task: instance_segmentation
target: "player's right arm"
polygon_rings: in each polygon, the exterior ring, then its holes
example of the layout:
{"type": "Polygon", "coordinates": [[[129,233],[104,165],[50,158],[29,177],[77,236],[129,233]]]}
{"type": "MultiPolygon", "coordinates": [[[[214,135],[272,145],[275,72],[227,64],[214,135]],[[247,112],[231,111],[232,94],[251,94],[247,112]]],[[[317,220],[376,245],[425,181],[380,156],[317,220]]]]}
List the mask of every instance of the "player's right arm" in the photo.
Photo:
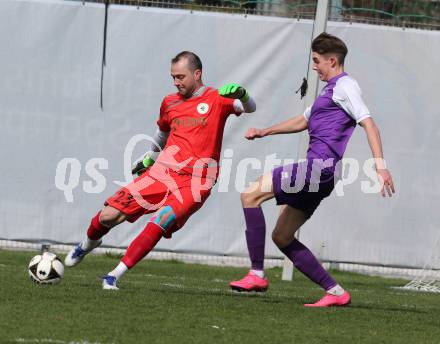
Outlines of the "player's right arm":
{"type": "Polygon", "coordinates": [[[290,119],[267,128],[263,129],[249,128],[245,135],[248,140],[252,140],[256,138],[261,138],[270,135],[297,133],[306,130],[308,126],[308,123],[304,115],[299,115],[290,119]]]}

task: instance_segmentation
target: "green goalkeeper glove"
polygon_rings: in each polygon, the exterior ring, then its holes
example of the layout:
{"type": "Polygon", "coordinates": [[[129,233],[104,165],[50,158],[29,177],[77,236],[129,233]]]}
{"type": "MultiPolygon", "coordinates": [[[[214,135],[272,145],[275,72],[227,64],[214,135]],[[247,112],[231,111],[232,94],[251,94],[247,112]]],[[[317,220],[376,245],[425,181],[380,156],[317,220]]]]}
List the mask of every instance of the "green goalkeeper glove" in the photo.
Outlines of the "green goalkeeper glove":
{"type": "Polygon", "coordinates": [[[148,155],[145,155],[144,159],[140,161],[134,166],[132,170],[132,174],[136,174],[139,176],[143,173],[150,167],[155,163],[155,160],[152,158],[147,154],[148,155]]]}
{"type": "Polygon", "coordinates": [[[219,95],[220,95],[227,98],[239,99],[244,102],[247,102],[249,99],[249,95],[245,88],[244,88],[238,84],[234,83],[230,83],[222,86],[218,91],[219,95]]]}

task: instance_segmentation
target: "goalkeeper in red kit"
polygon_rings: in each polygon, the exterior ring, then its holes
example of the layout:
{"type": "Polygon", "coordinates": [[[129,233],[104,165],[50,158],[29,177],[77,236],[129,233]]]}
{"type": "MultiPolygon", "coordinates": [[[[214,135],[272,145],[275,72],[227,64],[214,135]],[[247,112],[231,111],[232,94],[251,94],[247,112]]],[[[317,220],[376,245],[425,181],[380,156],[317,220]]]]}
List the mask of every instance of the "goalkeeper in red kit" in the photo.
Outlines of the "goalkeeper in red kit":
{"type": "Polygon", "coordinates": [[[239,115],[244,112],[254,112],[256,108],[255,102],[244,88],[236,84],[226,84],[218,90],[204,85],[202,81],[202,63],[197,55],[187,50],[178,54],[171,62],[171,75],[178,92],[165,97],[161,105],[157,131],[151,148],[143,160],[138,163],[132,171],[140,176],[106,200],[104,208],[93,217],[84,239],[69,252],[65,259],[65,266],[72,267],[80,263],[85,256],[102,243],[102,237],[117,225],[125,221],[133,222],[145,214],[154,213],[144,229],[131,243],[122,259],[115,268],[102,278],[103,289],[118,289],[117,282],[122,275],[140,261],[152,250],[162,237],[170,238],[172,233],[180,229],[194,212],[200,208],[209,196],[218,176],[218,166],[225,123],[230,114],[239,115]]]}

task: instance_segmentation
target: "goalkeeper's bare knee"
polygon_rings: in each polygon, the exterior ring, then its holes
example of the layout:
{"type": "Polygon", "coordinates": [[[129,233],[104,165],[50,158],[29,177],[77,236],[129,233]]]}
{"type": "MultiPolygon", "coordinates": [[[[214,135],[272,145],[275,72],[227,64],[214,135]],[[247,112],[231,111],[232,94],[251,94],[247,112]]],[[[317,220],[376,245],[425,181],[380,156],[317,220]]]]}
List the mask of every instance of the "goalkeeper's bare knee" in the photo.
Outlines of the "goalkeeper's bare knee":
{"type": "Polygon", "coordinates": [[[110,206],[105,206],[102,210],[99,217],[99,220],[102,225],[106,227],[111,228],[123,222],[127,219],[127,216],[121,212],[117,209],[110,206]]]}

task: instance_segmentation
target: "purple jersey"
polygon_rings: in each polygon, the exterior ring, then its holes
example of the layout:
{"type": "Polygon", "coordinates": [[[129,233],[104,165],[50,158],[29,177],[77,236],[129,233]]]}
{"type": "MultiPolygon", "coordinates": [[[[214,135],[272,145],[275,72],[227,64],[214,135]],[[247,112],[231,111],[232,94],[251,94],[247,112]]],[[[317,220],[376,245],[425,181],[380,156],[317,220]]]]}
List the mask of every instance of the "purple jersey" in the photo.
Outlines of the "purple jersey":
{"type": "Polygon", "coordinates": [[[329,80],[315,101],[312,107],[305,110],[304,116],[308,122],[308,129],[310,140],[306,161],[279,167],[273,170],[273,184],[274,194],[278,205],[286,204],[303,211],[307,217],[311,216],[322,200],[330,195],[334,187],[336,163],[342,159],[345,149],[357,123],[370,116],[369,111],[362,100],[361,91],[356,81],[345,73],[341,74],[329,80]]]}
{"type": "Polygon", "coordinates": [[[327,85],[324,87],[311,108],[307,108],[304,115],[308,122],[308,130],[310,137],[309,148],[307,154],[307,160],[314,159],[333,159],[333,164],[342,159],[344,153],[349,139],[351,136],[357,123],[370,116],[369,110],[364,103],[361,96],[361,90],[356,81],[350,77],[345,72],[328,80],[327,85]]]}

